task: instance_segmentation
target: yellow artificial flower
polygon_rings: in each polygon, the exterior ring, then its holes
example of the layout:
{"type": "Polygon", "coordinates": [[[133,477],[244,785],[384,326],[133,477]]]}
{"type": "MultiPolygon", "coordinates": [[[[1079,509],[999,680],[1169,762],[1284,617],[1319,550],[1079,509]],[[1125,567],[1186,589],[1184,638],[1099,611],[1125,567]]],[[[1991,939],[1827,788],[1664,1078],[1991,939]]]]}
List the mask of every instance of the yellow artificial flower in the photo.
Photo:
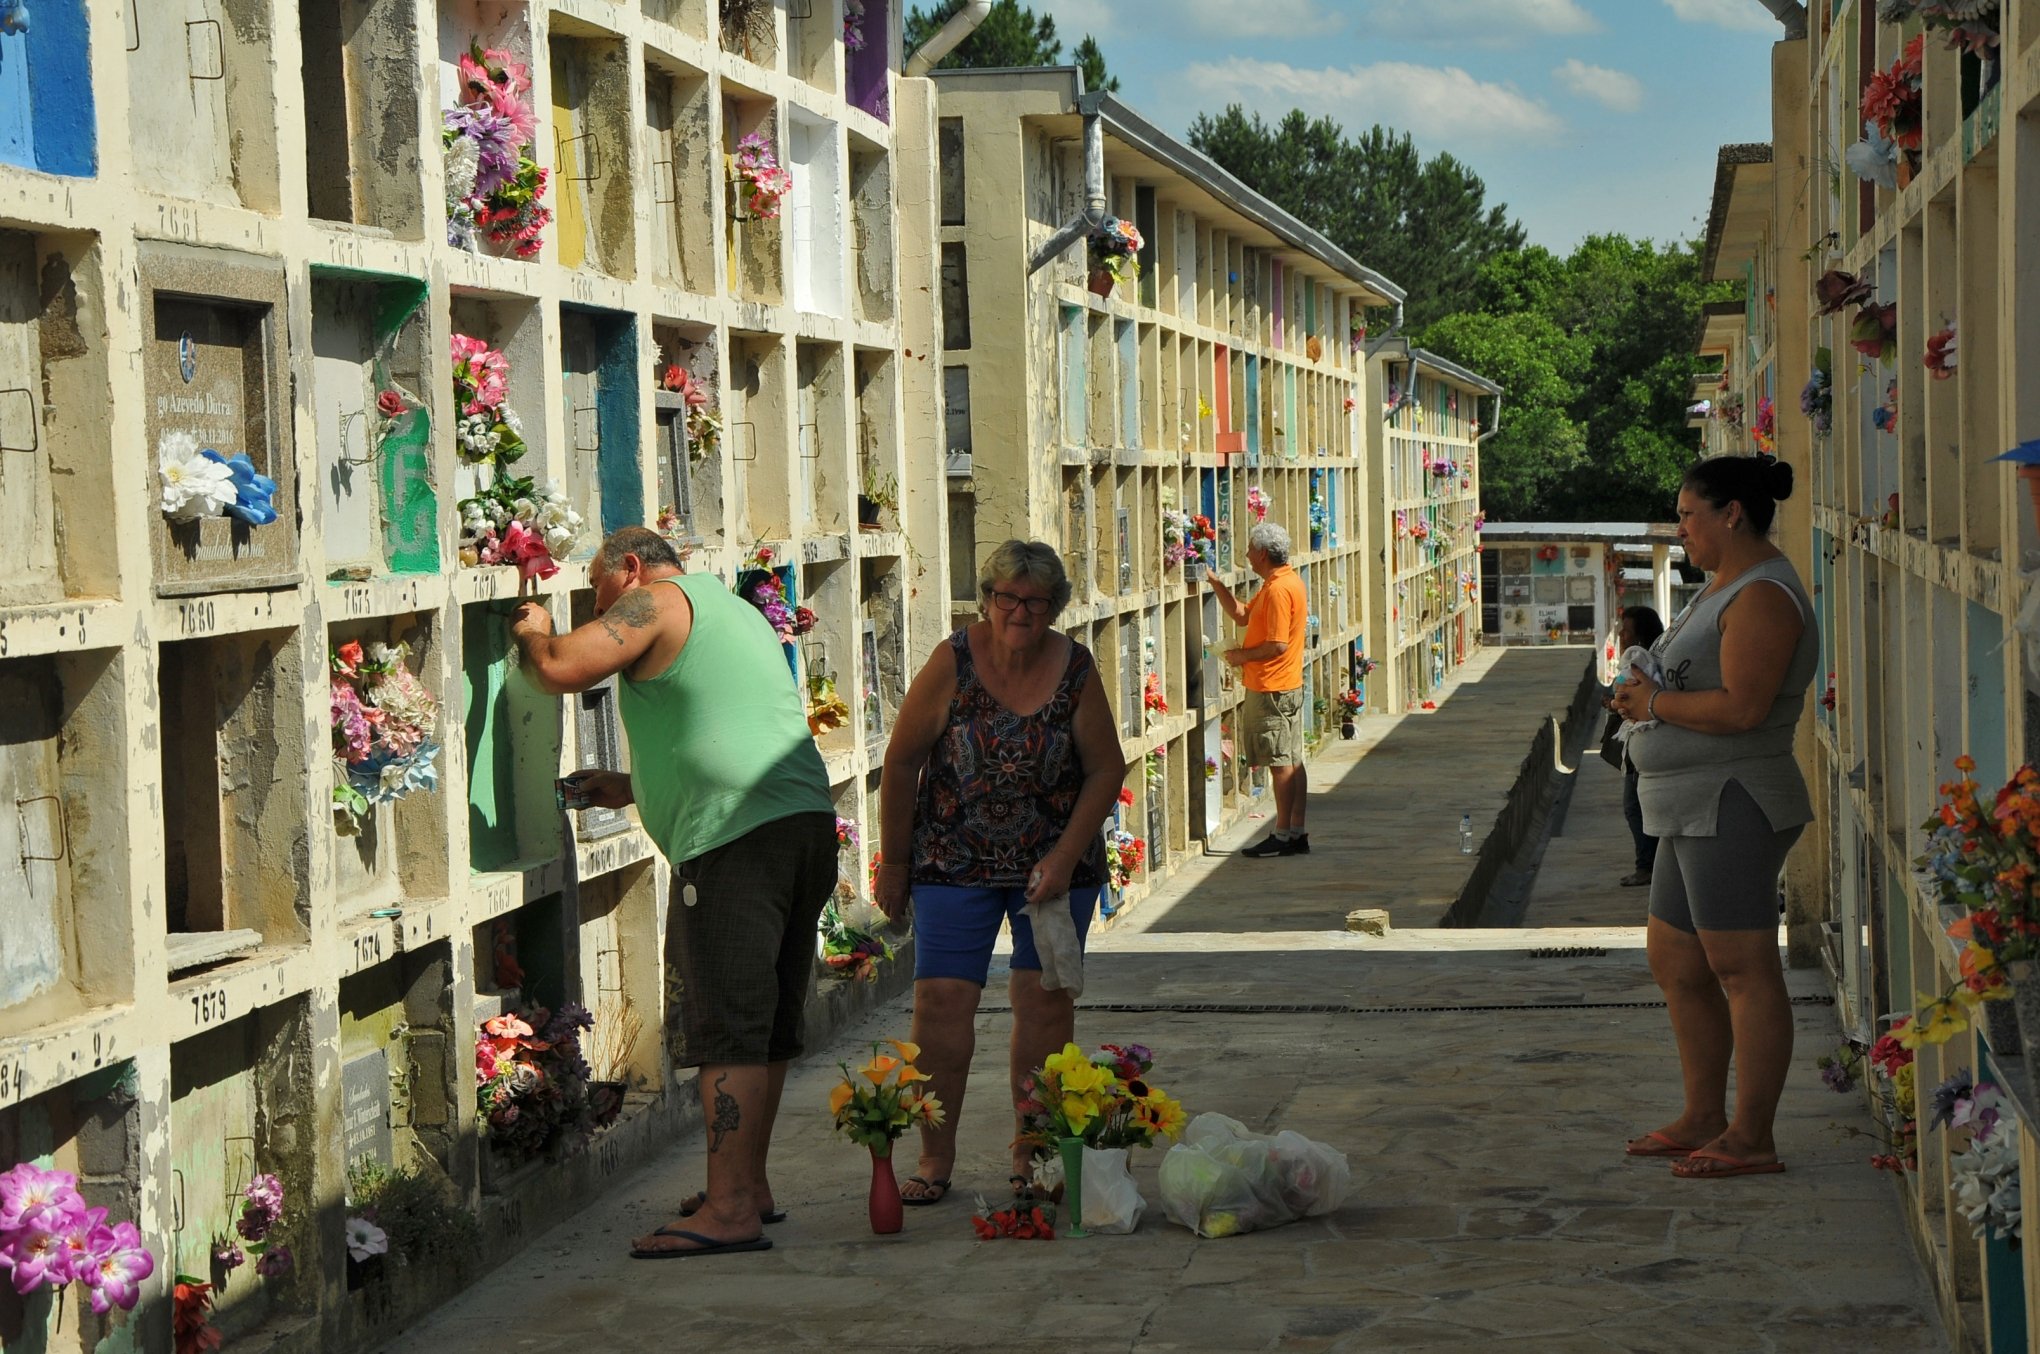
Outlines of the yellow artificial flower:
{"type": "Polygon", "coordinates": [[[922,1072],[910,1063],[905,1063],[900,1068],[896,1082],[903,1087],[919,1082],[926,1082],[931,1080],[928,1074],[922,1072]]]}
{"type": "Polygon", "coordinates": [[[1059,1078],[1074,1068],[1091,1065],[1090,1060],[1074,1042],[1067,1043],[1062,1051],[1051,1055],[1044,1061],[1044,1071],[1051,1076],[1059,1078]]]}
{"type": "Polygon", "coordinates": [[[1111,1072],[1085,1059],[1080,1063],[1057,1076],[1057,1085],[1065,1095],[1087,1095],[1094,1096],[1108,1090],[1116,1084],[1117,1079],[1111,1072]]]}
{"type": "Polygon", "coordinates": [[[1098,1115],[1099,1107],[1096,1097],[1080,1095],[1065,1095],[1061,1102],[1062,1116],[1074,1133],[1081,1134],[1098,1115]]]}
{"type": "Polygon", "coordinates": [[[1179,1137],[1185,1125],[1186,1114],[1180,1102],[1158,1089],[1153,1089],[1141,1105],[1142,1114],[1153,1126],[1157,1132],[1171,1139],[1179,1137]]]}
{"type": "Polygon", "coordinates": [[[939,1126],[944,1120],[944,1111],[940,1102],[935,1096],[922,1096],[916,1104],[916,1113],[923,1122],[931,1126],[939,1126]]]}
{"type": "Polygon", "coordinates": [[[908,1062],[916,1061],[921,1055],[921,1048],[913,1042],[894,1039],[886,1041],[897,1051],[902,1059],[908,1062]]]}
{"type": "Polygon", "coordinates": [[[1896,1100],[1902,1113],[1909,1118],[1915,1117],[1916,1091],[1916,1063],[1907,1063],[1891,1077],[1896,1100]]]}
{"type": "Polygon", "coordinates": [[[876,1054],[873,1059],[859,1070],[865,1076],[875,1085],[883,1084],[887,1077],[893,1070],[901,1065],[898,1059],[876,1054]]]}
{"type": "Polygon", "coordinates": [[[1916,1049],[1923,1044],[1943,1045],[1969,1026],[1962,1012],[1950,1003],[1933,999],[1921,993],[1917,999],[1919,1004],[1918,1013],[1898,1036],[1901,1047],[1916,1049]]]}
{"type": "Polygon", "coordinates": [[[831,1092],[829,1104],[832,1115],[840,1116],[856,1095],[855,1087],[848,1081],[843,1081],[831,1092]]]}

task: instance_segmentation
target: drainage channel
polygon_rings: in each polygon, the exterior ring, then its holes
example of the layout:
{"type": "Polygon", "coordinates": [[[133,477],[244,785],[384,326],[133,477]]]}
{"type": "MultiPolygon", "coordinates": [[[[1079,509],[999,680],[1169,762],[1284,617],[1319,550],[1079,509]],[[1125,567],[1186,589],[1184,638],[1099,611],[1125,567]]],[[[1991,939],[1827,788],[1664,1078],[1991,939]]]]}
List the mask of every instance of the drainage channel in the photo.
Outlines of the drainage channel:
{"type": "MultiPolygon", "coordinates": [[[[1595,1010],[1665,1010],[1664,1001],[1623,1001],[1437,1005],[1364,1005],[1351,1003],[1114,1002],[1079,1002],[1078,1012],[1252,1015],[1382,1015],[1595,1010]]],[[[1835,1004],[1832,995],[1816,994],[1789,998],[1793,1006],[1830,1007],[1835,1004]]],[[[978,1013],[1012,1013],[1011,1005],[980,1005],[978,1013]]]]}

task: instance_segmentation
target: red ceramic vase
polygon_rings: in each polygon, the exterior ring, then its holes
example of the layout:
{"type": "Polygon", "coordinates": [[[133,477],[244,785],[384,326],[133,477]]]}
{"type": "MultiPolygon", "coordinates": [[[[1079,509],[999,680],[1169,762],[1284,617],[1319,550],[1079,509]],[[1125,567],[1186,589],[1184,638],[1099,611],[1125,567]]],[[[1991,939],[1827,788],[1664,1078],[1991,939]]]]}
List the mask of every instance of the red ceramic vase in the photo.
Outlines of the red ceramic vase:
{"type": "Polygon", "coordinates": [[[868,1198],[868,1211],[873,1232],[881,1236],[901,1232],[903,1219],[903,1204],[891,1163],[889,1149],[882,1153],[878,1148],[871,1149],[872,1163],[872,1178],[868,1198]]]}

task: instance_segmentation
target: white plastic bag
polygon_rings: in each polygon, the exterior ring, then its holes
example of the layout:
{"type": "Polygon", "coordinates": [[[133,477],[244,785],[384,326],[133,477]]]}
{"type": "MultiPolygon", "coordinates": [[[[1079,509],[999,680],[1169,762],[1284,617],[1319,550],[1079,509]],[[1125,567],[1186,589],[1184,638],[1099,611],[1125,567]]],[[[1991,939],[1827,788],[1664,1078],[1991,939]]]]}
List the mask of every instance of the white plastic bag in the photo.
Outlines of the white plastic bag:
{"type": "Polygon", "coordinates": [[[1080,1222],[1085,1231],[1097,1234],[1130,1234],[1136,1229],[1147,1206],[1130,1171],[1127,1148],[1100,1149],[1085,1147],[1083,1151],[1080,1222]]]}
{"type": "Polygon", "coordinates": [[[1255,1134],[1226,1116],[1205,1112],[1190,1122],[1180,1143],[1170,1149],[1159,1170],[1164,1216],[1207,1237],[1224,1237],[1333,1212],[1344,1203],[1351,1186],[1350,1168],[1343,1153],[1291,1131],[1270,1135],[1255,1134]]]}
{"type": "MultiPolygon", "coordinates": [[[[1664,680],[1662,666],[1657,655],[1647,648],[1633,645],[1624,650],[1617,662],[1615,680],[1617,685],[1635,680],[1631,668],[1639,670],[1645,679],[1662,687],[1664,680]]],[[[1635,733],[1656,727],[1660,721],[1649,719],[1641,721],[1624,721],[1617,733],[1617,740],[1625,744],[1635,733]]]]}
{"type": "Polygon", "coordinates": [[[1083,962],[1067,892],[1026,905],[1025,910],[1031,925],[1036,950],[1041,960],[1041,983],[1045,990],[1067,990],[1073,998],[1081,995],[1083,988],[1083,962]]]}

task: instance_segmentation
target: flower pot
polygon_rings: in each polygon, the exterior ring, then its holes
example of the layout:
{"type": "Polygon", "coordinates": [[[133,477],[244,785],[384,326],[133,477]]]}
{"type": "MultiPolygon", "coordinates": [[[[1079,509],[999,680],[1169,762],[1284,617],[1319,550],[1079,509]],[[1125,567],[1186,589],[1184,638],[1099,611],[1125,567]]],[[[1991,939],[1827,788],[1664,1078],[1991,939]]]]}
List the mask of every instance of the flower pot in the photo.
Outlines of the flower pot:
{"type": "Polygon", "coordinates": [[[2033,961],[2020,961],[2006,964],[2006,973],[2012,987],[2012,1006],[2019,1035],[2020,1051],[2030,1086],[2040,1087],[2040,964],[2033,961]]]}
{"type": "Polygon", "coordinates": [[[1093,294],[1103,298],[1108,298],[1112,295],[1117,281],[1114,275],[1109,269],[1099,268],[1090,272],[1087,284],[1088,290],[1093,294]]]}
{"type": "Polygon", "coordinates": [[[1089,1235],[1082,1229],[1082,1172],[1085,1144],[1082,1138],[1071,1137],[1058,1140],[1058,1150],[1064,1169],[1064,1201],[1069,1216],[1062,1235],[1073,1238],[1081,1238],[1089,1235]]]}
{"type": "Polygon", "coordinates": [[[1350,740],[1356,737],[1357,732],[1355,722],[1351,719],[1346,719],[1341,722],[1340,731],[1342,739],[1350,740]]]}
{"type": "Polygon", "coordinates": [[[876,531],[880,529],[879,517],[880,507],[878,503],[861,492],[857,497],[857,521],[860,529],[876,531]]]}
{"type": "Polygon", "coordinates": [[[868,1197],[868,1214],[874,1234],[884,1235],[896,1234],[902,1230],[903,1204],[890,1159],[890,1143],[886,1149],[871,1148],[872,1176],[868,1197]]]}

